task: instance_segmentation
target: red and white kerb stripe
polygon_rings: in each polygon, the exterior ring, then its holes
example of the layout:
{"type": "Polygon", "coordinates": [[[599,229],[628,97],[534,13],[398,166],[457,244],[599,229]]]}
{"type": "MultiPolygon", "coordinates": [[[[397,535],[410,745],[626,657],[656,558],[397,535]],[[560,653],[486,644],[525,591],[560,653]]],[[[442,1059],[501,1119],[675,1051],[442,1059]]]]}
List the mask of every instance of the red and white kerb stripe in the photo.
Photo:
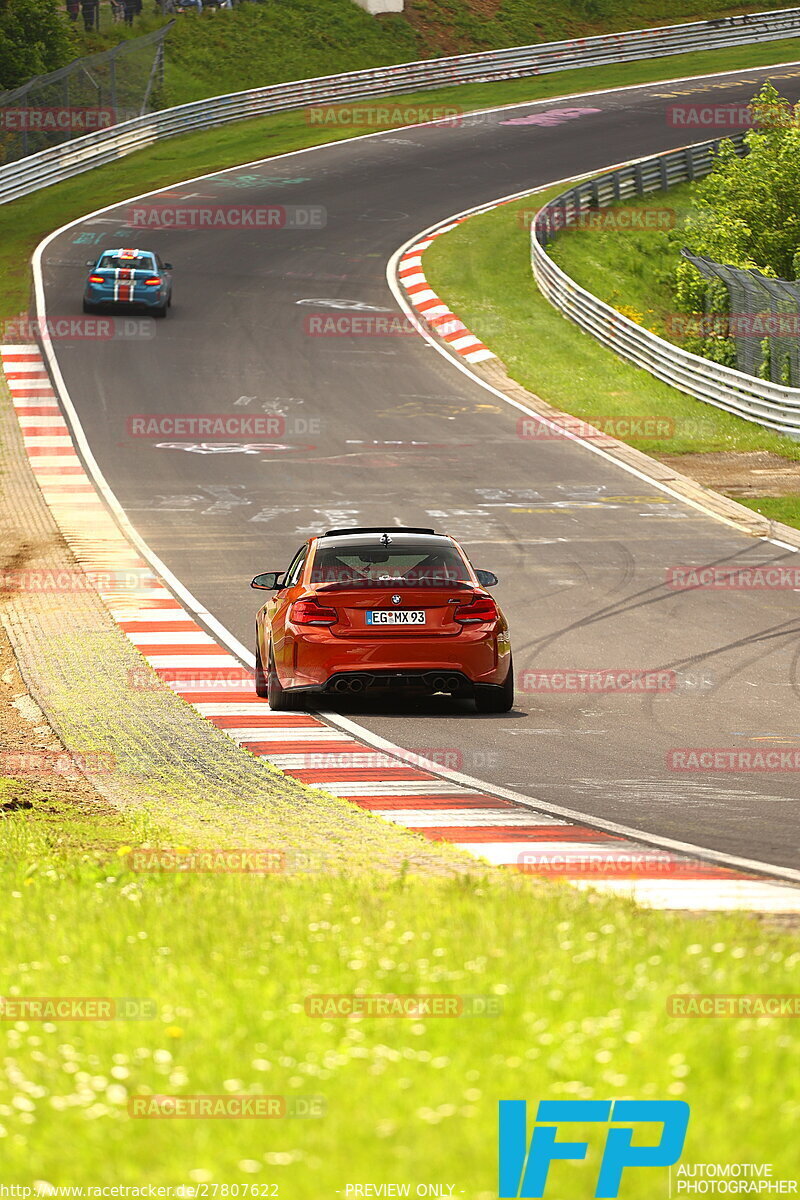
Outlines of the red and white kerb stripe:
{"type": "Polygon", "coordinates": [[[468,361],[475,363],[492,359],[496,357],[463,323],[438,296],[430,287],[422,267],[422,254],[432,243],[435,238],[457,227],[461,220],[448,224],[434,231],[406,251],[398,264],[397,273],[409,302],[424,320],[449,346],[453,351],[468,361]]]}

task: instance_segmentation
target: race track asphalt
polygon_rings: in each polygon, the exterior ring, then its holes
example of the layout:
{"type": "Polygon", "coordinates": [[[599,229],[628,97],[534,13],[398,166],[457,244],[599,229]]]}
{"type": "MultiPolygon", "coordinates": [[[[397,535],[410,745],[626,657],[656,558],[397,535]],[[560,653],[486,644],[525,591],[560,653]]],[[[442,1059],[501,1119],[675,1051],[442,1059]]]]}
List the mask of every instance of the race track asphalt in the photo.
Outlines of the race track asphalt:
{"type": "Polygon", "coordinates": [[[101,470],[139,534],[208,610],[249,647],[258,599],[248,582],[256,571],[283,568],[308,533],[340,524],[431,524],[460,538],[476,564],[496,571],[502,581],[496,593],[511,622],[516,669],[608,668],[675,669],[675,690],[639,696],[521,692],[509,716],[478,717],[468,705],[439,697],[421,704],[340,703],[341,711],[381,737],[428,754],[476,778],[605,820],[778,866],[800,866],[800,789],[792,772],[700,773],[672,770],[666,756],[675,748],[797,747],[799,609],[796,591],[671,591],[664,586],[665,569],[676,564],[794,562],[791,552],[745,537],[570,442],[522,439],[517,434],[518,416],[417,337],[317,337],[308,333],[308,314],[340,311],[314,303],[351,301],[397,312],[385,275],[387,259],[416,233],[460,210],[512,193],[714,135],[667,124],[669,104],[745,103],[766,77],[795,99],[800,95],[799,66],[744,71],[733,77],[657,85],[520,106],[456,125],[405,128],[291,155],[173,188],[158,203],[316,206],[327,212],[321,229],[135,231],[126,226],[127,204],[67,229],[47,246],[43,262],[48,317],[78,314],[86,261],[98,245],[147,244],[175,264],[175,306],[166,322],[146,321],[150,337],[56,341],[58,362],[101,470]],[[130,416],[161,414],[283,414],[287,432],[204,453],[192,437],[143,438],[130,435],[130,416]],[[593,110],[560,124],[508,124],[509,119],[566,108],[593,110]]]}

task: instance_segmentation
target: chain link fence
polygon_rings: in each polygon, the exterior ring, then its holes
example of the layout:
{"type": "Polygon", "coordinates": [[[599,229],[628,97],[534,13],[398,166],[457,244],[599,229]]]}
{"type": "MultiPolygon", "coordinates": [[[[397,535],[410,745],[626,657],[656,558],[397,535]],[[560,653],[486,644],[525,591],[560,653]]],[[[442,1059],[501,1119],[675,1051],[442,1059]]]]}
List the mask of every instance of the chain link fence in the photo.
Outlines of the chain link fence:
{"type": "Polygon", "coordinates": [[[729,337],[735,344],[737,370],[789,387],[800,385],[800,283],[768,277],[753,269],[744,269],[718,263],[707,257],[695,255],[683,248],[682,254],[705,279],[720,279],[728,291],[729,305],[727,314],[708,314],[708,332],[729,337]]]}
{"type": "Polygon", "coordinates": [[[137,39],[122,41],[111,49],[80,59],[52,73],[34,78],[15,90],[0,93],[0,163],[9,163],[91,132],[96,132],[159,108],[159,93],[163,84],[164,42],[175,22],[170,22],[161,28],[137,39]]]}

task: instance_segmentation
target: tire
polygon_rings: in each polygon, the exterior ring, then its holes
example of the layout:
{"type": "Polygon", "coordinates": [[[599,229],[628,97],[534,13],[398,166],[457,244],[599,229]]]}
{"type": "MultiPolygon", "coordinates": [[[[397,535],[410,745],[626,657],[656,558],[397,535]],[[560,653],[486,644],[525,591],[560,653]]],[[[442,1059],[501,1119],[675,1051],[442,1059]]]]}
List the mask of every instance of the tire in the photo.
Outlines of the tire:
{"type": "Polygon", "coordinates": [[[267,673],[267,697],[270,708],[274,711],[289,711],[302,709],[303,705],[301,696],[283,688],[278,678],[271,647],[267,673]]]}
{"type": "Polygon", "coordinates": [[[476,688],[475,703],[478,712],[484,714],[496,714],[508,712],[513,708],[514,700],[514,680],[513,659],[510,658],[508,671],[505,682],[501,685],[484,685],[476,688]]]}
{"type": "Polygon", "coordinates": [[[154,317],[159,318],[165,318],[167,314],[167,305],[165,305],[158,307],[153,308],[152,310],[154,317]]]}
{"type": "Polygon", "coordinates": [[[84,313],[91,314],[96,313],[97,309],[95,305],[84,299],[82,307],[84,313]]]}
{"type": "Polygon", "coordinates": [[[264,671],[257,636],[255,655],[256,659],[255,674],[255,690],[257,695],[261,698],[268,699],[268,691],[267,678],[264,671]]]}

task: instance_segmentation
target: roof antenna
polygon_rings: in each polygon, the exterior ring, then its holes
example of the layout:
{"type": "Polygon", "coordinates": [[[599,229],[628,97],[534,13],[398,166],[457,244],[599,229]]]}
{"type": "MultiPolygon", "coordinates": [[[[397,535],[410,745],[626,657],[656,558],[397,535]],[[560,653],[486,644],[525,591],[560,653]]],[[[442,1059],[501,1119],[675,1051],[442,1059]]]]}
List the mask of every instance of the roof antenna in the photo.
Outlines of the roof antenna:
{"type": "Polygon", "coordinates": [[[389,546],[392,541],[388,533],[383,533],[380,539],[381,545],[385,546],[389,546]]]}

